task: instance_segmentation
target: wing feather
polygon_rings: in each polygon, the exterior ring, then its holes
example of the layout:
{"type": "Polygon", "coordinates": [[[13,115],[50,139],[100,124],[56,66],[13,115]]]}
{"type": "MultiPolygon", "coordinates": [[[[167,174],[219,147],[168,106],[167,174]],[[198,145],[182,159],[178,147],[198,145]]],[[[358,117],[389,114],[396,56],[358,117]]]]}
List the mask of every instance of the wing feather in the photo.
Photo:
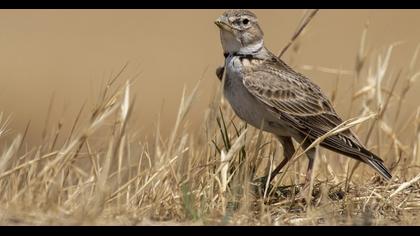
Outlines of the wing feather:
{"type": "MultiPolygon", "coordinates": [[[[299,131],[303,136],[307,137],[312,141],[323,135],[343,122],[334,109],[328,98],[324,95],[319,87],[307,78],[293,70],[280,60],[276,58],[271,58],[246,71],[243,78],[243,83],[250,93],[267,106],[268,110],[275,113],[289,124],[293,128],[299,131]]],[[[389,171],[382,165],[383,161],[364,147],[359,140],[349,129],[336,135],[327,138],[320,144],[323,146],[340,153],[369,164],[388,179],[390,176],[389,171]]]]}

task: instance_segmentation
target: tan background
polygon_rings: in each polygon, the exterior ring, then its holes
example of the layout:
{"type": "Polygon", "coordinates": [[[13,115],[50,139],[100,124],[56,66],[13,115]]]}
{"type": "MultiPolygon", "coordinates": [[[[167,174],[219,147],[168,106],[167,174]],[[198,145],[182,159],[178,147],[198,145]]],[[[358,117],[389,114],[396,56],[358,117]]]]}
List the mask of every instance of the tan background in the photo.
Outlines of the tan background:
{"type": "MultiPolygon", "coordinates": [[[[134,124],[146,136],[152,131],[158,113],[162,108],[162,125],[164,134],[173,124],[183,86],[187,85],[189,89],[204,75],[198,99],[194,105],[190,118],[194,127],[201,119],[203,109],[209,101],[209,92],[218,82],[214,75],[214,70],[223,60],[218,31],[213,22],[224,11],[220,10],[0,10],[0,111],[13,115],[10,127],[13,133],[22,132],[27,122],[31,120],[29,142],[39,144],[50,98],[54,92],[53,118],[48,127],[54,127],[59,117],[64,117],[64,124],[68,129],[83,101],[93,102],[100,84],[129,60],[128,75],[141,74],[133,90],[137,95],[136,111],[134,124]]],[[[302,39],[299,55],[294,56],[293,67],[314,79],[328,93],[333,85],[334,75],[316,71],[302,70],[301,65],[311,65],[352,70],[365,22],[369,19],[368,46],[375,53],[386,48],[389,44],[401,40],[406,43],[395,49],[391,63],[396,74],[398,67],[409,61],[415,48],[420,41],[420,10],[321,10],[302,39]]],[[[266,46],[277,53],[286,43],[294,31],[304,10],[255,10],[265,33],[266,46]]],[[[343,82],[338,104],[348,102],[348,83],[343,82]]],[[[415,92],[411,92],[408,106],[417,107],[419,102],[415,92]]],[[[285,62],[290,62],[290,52],[284,56],[285,62]]],[[[338,111],[345,111],[345,107],[337,106],[338,111]]],[[[344,80],[353,78],[344,76],[344,80]]]]}

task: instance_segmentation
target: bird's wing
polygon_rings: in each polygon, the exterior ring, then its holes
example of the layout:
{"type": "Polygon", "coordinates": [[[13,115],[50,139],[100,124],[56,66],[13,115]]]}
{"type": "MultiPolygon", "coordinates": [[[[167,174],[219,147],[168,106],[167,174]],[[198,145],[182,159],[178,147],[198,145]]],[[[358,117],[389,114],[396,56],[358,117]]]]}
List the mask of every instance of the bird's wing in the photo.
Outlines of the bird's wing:
{"type": "MultiPolygon", "coordinates": [[[[244,72],[243,84],[248,90],[252,94],[260,101],[267,106],[267,110],[275,113],[279,116],[281,120],[286,121],[290,127],[295,129],[300,132],[302,136],[307,137],[312,141],[321,136],[342,123],[342,119],[338,116],[328,98],[324,95],[319,87],[311,81],[302,75],[292,70],[279,59],[266,60],[258,66],[249,69],[244,72]]],[[[336,135],[331,136],[325,139],[321,144],[323,146],[361,161],[368,163],[373,161],[382,162],[382,160],[378,157],[364,148],[357,137],[349,129],[336,135]]]]}
{"type": "Polygon", "coordinates": [[[263,103],[270,107],[270,110],[276,111],[285,118],[290,118],[294,125],[298,125],[299,130],[303,129],[312,131],[315,138],[320,136],[342,123],[342,119],[338,116],[329,100],[322,92],[318,86],[302,75],[290,69],[285,69],[282,64],[267,60],[258,66],[246,71],[244,74],[243,83],[250,93],[263,103]]]}

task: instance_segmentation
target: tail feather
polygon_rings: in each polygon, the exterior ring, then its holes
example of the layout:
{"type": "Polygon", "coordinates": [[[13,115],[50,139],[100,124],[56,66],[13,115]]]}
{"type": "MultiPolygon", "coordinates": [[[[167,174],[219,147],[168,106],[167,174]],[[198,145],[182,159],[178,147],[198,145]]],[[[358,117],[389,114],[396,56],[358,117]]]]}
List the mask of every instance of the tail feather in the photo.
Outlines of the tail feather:
{"type": "Polygon", "coordinates": [[[321,145],[331,150],[342,154],[357,160],[365,163],[372,167],[375,171],[388,181],[393,177],[390,172],[385,166],[382,159],[365,148],[361,144],[353,142],[350,147],[348,144],[338,147],[332,143],[328,142],[330,140],[326,140],[327,142],[324,141],[321,145]]]}
{"type": "Polygon", "coordinates": [[[366,150],[363,151],[370,153],[368,154],[370,154],[369,158],[366,158],[367,164],[368,164],[378,172],[382,177],[388,181],[392,178],[392,176],[390,172],[385,166],[380,158],[372,153],[366,150]]]}

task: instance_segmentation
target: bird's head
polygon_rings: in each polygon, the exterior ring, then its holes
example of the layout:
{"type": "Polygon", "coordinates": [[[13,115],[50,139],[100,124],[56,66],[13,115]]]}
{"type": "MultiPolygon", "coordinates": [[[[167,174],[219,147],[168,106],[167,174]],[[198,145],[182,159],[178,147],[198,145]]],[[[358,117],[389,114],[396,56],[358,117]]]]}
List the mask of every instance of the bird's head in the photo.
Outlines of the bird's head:
{"type": "Polygon", "coordinates": [[[224,50],[227,53],[249,53],[258,49],[263,46],[263,32],[258,24],[257,18],[255,14],[248,10],[226,10],[214,23],[219,27],[220,31],[221,42],[224,50]]]}

